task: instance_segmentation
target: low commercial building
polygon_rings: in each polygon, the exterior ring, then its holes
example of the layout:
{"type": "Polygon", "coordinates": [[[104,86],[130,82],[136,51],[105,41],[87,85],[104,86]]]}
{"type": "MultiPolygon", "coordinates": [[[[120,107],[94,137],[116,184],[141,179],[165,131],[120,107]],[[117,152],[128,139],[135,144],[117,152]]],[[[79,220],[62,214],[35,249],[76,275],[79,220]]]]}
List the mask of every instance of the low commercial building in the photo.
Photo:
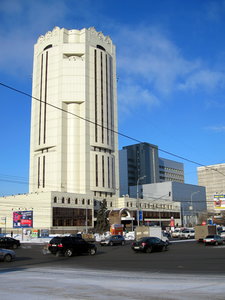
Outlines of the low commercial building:
{"type": "Polygon", "coordinates": [[[134,226],[138,225],[138,221],[145,225],[158,225],[164,227],[171,226],[171,220],[173,224],[179,226],[181,225],[181,209],[180,202],[171,201],[167,200],[162,200],[155,201],[154,199],[150,199],[130,198],[129,196],[126,196],[118,198],[117,207],[124,207],[130,213],[124,213],[121,219],[124,224],[128,227],[134,226]]]}
{"type": "Polygon", "coordinates": [[[21,232],[21,230],[28,231],[36,230],[41,231],[47,230],[52,233],[62,233],[66,231],[73,233],[82,230],[92,228],[94,224],[94,211],[93,198],[86,195],[57,192],[42,192],[36,193],[25,194],[3,197],[0,198],[0,231],[3,233],[12,231],[15,233],[21,232]]]}
{"type": "Polygon", "coordinates": [[[198,218],[201,214],[207,210],[206,202],[206,198],[205,187],[196,185],[187,184],[176,182],[160,182],[162,183],[146,184],[130,187],[130,196],[132,197],[141,198],[141,201],[146,200],[151,200],[156,203],[161,200],[165,201],[173,202],[173,201],[181,203],[181,211],[182,225],[187,226],[192,226],[198,223],[198,218]]]}

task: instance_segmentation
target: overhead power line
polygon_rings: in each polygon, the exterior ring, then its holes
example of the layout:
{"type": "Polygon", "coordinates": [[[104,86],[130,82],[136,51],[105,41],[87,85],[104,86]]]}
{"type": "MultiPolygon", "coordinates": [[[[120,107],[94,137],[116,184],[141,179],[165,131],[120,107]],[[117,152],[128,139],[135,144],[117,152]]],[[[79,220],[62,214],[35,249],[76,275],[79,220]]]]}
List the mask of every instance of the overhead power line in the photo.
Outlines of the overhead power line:
{"type": "MultiPolygon", "coordinates": [[[[142,141],[137,139],[110,128],[101,125],[95,122],[88,119],[75,114],[75,113],[70,112],[60,107],[59,107],[47,102],[46,104],[49,106],[66,113],[74,116],[89,123],[93,124],[105,129],[109,130],[118,135],[126,138],[139,143],[145,143],[142,141]]],[[[194,164],[200,166],[204,167],[206,166],[202,164],[193,160],[186,158],[182,156],[157,147],[155,147],[157,149],[162,152],[172,156],[194,164]]],[[[15,92],[19,93],[35,100],[40,102],[45,103],[44,101],[27,93],[23,91],[8,85],[2,82],[0,82],[0,85],[15,92]]],[[[221,174],[224,176],[225,176],[225,174],[224,174],[219,171],[217,172],[221,174]]],[[[152,145],[150,146],[154,148],[154,146],[155,145],[152,145]]]]}

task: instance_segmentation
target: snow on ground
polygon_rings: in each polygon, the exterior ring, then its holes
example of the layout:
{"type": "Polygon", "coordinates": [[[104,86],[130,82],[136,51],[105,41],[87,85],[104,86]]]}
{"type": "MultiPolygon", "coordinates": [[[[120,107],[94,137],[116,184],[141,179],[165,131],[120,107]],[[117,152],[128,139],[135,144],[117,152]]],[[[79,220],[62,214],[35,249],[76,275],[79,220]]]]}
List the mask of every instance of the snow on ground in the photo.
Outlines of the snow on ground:
{"type": "Polygon", "coordinates": [[[112,272],[82,269],[65,269],[45,268],[39,269],[33,268],[25,270],[5,269],[0,270],[0,299],[9,300],[14,299],[21,300],[28,299],[32,300],[59,299],[78,299],[117,300],[115,299],[126,300],[148,300],[152,299],[157,300],[179,300],[177,299],[187,300],[191,299],[198,300],[203,300],[211,299],[215,300],[224,299],[225,281],[225,276],[204,276],[149,273],[112,272]]]}

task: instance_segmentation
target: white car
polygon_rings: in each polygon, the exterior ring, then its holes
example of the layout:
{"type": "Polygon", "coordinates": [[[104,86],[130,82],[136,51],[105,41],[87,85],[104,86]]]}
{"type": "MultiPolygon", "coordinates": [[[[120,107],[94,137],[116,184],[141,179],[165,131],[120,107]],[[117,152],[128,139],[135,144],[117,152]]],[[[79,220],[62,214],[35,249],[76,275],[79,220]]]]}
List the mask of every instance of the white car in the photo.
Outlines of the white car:
{"type": "Polygon", "coordinates": [[[223,240],[225,240],[225,230],[222,230],[219,235],[220,235],[223,240]]]}
{"type": "Polygon", "coordinates": [[[176,229],[172,232],[171,236],[174,238],[179,238],[181,233],[181,230],[180,229],[176,229]]]}
{"type": "Polygon", "coordinates": [[[184,230],[183,230],[180,237],[183,238],[185,238],[190,239],[195,237],[195,230],[191,229],[186,229],[184,230]]]}

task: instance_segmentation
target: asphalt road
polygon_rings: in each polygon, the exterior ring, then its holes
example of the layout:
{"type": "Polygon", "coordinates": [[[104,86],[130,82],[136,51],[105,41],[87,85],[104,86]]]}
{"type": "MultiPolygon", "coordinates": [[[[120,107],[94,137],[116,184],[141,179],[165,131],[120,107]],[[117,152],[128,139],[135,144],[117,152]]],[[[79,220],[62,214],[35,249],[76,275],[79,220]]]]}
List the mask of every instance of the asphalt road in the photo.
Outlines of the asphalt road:
{"type": "Polygon", "coordinates": [[[164,273],[196,274],[213,275],[225,275],[225,245],[221,246],[204,246],[204,244],[188,241],[171,244],[167,252],[155,252],[150,254],[142,253],[135,253],[131,250],[129,242],[124,246],[108,246],[102,247],[98,244],[98,250],[95,256],[84,255],[80,256],[75,256],[70,258],[64,257],[57,257],[51,254],[43,254],[43,245],[31,244],[22,244],[21,248],[16,250],[17,259],[13,262],[9,263],[0,262],[0,271],[7,271],[24,270],[32,268],[56,268],[106,270],[116,271],[145,272],[149,273],[153,272],[164,273]]]}

